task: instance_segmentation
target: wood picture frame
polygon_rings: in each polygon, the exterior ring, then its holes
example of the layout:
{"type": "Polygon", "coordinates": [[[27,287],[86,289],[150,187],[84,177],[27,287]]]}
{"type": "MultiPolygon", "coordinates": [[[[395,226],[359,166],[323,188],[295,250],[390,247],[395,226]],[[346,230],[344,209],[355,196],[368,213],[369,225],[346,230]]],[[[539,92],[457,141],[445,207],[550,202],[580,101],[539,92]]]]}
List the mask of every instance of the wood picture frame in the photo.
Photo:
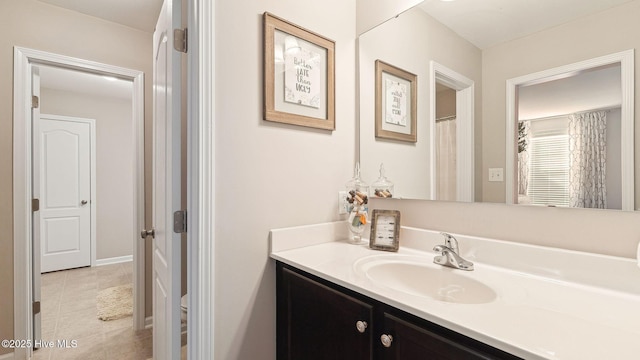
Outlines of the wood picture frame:
{"type": "Polygon", "coordinates": [[[401,215],[399,210],[389,210],[373,209],[371,216],[371,224],[369,248],[376,250],[380,250],[396,252],[399,248],[400,226],[401,215]]]}
{"type": "Polygon", "coordinates": [[[417,143],[417,75],[414,74],[379,60],[375,61],[375,137],[378,138],[417,143]]]}
{"type": "Polygon", "coordinates": [[[335,42],[327,38],[266,12],[262,15],[264,19],[264,120],[327,130],[335,130],[335,42]]]}

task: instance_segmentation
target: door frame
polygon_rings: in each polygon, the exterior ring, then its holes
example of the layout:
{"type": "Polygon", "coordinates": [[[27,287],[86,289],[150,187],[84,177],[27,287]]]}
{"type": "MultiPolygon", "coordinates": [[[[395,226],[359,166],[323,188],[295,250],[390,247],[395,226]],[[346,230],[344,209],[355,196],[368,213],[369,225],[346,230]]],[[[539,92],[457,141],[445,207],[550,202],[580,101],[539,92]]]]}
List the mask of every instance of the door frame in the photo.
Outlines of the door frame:
{"type": "Polygon", "coordinates": [[[475,85],[474,81],[432,60],[430,64],[430,120],[429,124],[430,132],[431,200],[436,200],[437,194],[436,178],[437,180],[436,156],[436,82],[439,82],[456,91],[456,201],[475,202],[475,158],[474,143],[475,121],[475,85]]]}
{"type": "Polygon", "coordinates": [[[215,318],[214,310],[216,294],[215,289],[215,265],[216,241],[215,230],[216,218],[215,169],[216,145],[215,138],[216,108],[215,73],[216,53],[215,48],[216,18],[215,1],[197,0],[187,0],[189,35],[188,37],[187,68],[187,174],[187,204],[188,218],[187,247],[188,277],[187,281],[188,303],[187,326],[188,337],[187,348],[188,359],[213,359],[216,337],[214,330],[215,318]]]}
{"type": "MultiPolygon", "coordinates": [[[[31,77],[31,64],[50,65],[103,75],[109,75],[133,81],[133,133],[135,151],[134,170],[134,214],[136,214],[134,230],[132,234],[134,270],[134,314],[133,323],[134,329],[144,329],[145,301],[145,260],[145,243],[139,240],[138,230],[144,228],[144,72],[22,47],[14,47],[13,130],[13,214],[14,278],[14,339],[32,339],[33,314],[30,310],[33,296],[31,289],[33,264],[32,253],[32,215],[31,208],[32,190],[31,186],[32,176],[31,77]]],[[[15,359],[21,359],[32,353],[32,349],[15,349],[15,359]]]]}
{"type": "MultiPolygon", "coordinates": [[[[96,123],[95,119],[68,116],[49,114],[40,112],[40,121],[42,118],[54,120],[89,124],[90,154],[90,209],[90,266],[96,266],[96,207],[97,203],[96,198],[96,140],[96,123]]],[[[41,176],[37,176],[36,173],[40,169],[33,167],[33,187],[40,186],[41,176]]],[[[39,154],[33,154],[32,159],[39,154]]],[[[38,217],[41,222],[40,215],[38,217]]]]}

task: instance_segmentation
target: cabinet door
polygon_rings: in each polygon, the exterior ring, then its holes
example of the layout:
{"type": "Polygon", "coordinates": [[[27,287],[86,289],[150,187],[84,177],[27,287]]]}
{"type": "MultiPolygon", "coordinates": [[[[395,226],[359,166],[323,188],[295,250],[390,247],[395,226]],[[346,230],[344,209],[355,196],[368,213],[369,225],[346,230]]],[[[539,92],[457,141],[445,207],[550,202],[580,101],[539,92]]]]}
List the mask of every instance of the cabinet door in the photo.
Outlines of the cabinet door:
{"type": "Polygon", "coordinates": [[[382,345],[380,339],[375,339],[380,343],[379,347],[382,353],[382,359],[387,360],[465,360],[488,359],[511,359],[511,356],[504,357],[488,353],[483,350],[470,347],[463,343],[458,339],[454,340],[422,327],[418,326],[389,314],[385,312],[384,317],[384,335],[391,335],[392,339],[389,348],[382,345]]]}
{"type": "Polygon", "coordinates": [[[347,360],[372,359],[372,306],[285,268],[279,271],[278,286],[277,343],[279,360],[347,360]],[[362,322],[359,330],[357,325],[358,321],[362,322]],[[366,328],[362,327],[366,322],[366,328]]]}

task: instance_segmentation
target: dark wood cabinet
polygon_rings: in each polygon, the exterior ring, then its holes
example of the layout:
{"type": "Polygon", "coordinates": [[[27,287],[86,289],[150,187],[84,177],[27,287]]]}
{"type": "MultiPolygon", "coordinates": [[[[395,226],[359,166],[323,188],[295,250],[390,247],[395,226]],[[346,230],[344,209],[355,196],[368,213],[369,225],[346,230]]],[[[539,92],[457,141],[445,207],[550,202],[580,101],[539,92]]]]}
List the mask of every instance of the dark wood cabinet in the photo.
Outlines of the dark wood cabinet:
{"type": "Polygon", "coordinates": [[[372,359],[372,333],[370,325],[373,321],[373,306],[285,268],[279,270],[278,312],[277,316],[278,328],[278,359],[297,360],[368,360],[372,359]]]}
{"type": "Polygon", "coordinates": [[[395,308],[282,263],[277,262],[277,360],[284,360],[358,360],[362,359],[383,360],[470,360],[483,359],[512,360],[521,359],[505,352],[395,308]]]}
{"type": "Polygon", "coordinates": [[[387,313],[384,313],[384,331],[393,338],[390,347],[383,347],[381,359],[388,360],[416,360],[420,359],[451,360],[510,359],[515,358],[510,355],[505,354],[501,354],[495,349],[473,344],[467,345],[468,340],[461,338],[455,339],[451,337],[451,334],[438,333],[387,313]]]}

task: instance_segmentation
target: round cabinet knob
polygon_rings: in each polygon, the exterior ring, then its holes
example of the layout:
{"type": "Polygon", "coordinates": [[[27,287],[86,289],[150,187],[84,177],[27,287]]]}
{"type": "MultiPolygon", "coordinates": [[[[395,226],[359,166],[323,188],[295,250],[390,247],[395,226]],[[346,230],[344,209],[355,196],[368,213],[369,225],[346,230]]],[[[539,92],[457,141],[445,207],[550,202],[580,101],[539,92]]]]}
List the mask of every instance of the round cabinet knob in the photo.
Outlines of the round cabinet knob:
{"type": "Polygon", "coordinates": [[[356,327],[359,333],[363,333],[365,332],[368,325],[366,321],[357,321],[356,323],[356,327]]]}
{"type": "Polygon", "coordinates": [[[81,203],[81,205],[85,205],[89,202],[86,200],[82,200],[81,203]]]}
{"type": "Polygon", "coordinates": [[[387,348],[391,347],[393,339],[393,338],[391,335],[383,334],[380,338],[382,345],[387,348]]]}

